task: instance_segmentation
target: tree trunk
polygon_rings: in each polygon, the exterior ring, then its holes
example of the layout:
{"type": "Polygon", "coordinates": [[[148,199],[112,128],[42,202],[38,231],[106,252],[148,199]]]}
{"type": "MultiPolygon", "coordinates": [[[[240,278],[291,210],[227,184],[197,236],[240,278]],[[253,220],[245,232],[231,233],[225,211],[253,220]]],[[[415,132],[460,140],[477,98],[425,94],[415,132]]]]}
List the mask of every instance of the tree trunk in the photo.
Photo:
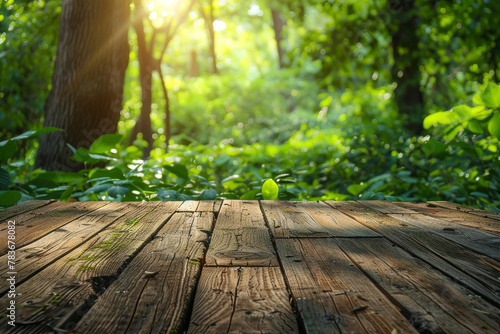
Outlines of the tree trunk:
{"type": "Polygon", "coordinates": [[[129,56],[128,34],[130,10],[129,0],[90,1],[86,0],[63,0],[60,23],[57,56],[52,81],[52,89],[46,101],[44,126],[59,127],[65,131],[41,135],[35,166],[48,170],[73,171],[80,169],[81,165],[70,160],[72,153],[66,144],[69,144],[76,148],[82,147],[88,148],[95,139],[104,134],[116,132],[122,106],[124,79],[129,56]]]}
{"type": "Polygon", "coordinates": [[[422,134],[423,128],[423,108],[424,106],[423,95],[420,89],[421,74],[419,67],[420,63],[418,45],[419,40],[417,35],[418,25],[418,18],[414,0],[390,0],[389,4],[391,12],[391,21],[390,32],[392,39],[392,44],[394,63],[391,70],[392,77],[397,86],[394,92],[399,113],[405,117],[405,127],[410,134],[417,135],[422,134]]]}
{"type": "Polygon", "coordinates": [[[197,56],[197,52],[194,50],[192,50],[190,55],[190,59],[189,76],[192,77],[198,77],[199,75],[198,65],[197,56]]]}
{"type": "Polygon", "coordinates": [[[209,40],[209,53],[211,60],[212,70],[212,74],[218,74],[216,53],[215,50],[215,32],[213,24],[214,23],[213,6],[213,1],[209,0],[209,13],[207,14],[204,9],[201,1],[198,1],[200,13],[204,20],[207,28],[209,40]]]}
{"type": "Polygon", "coordinates": [[[273,27],[275,34],[275,39],[277,47],[279,65],[279,69],[284,67],[283,59],[284,55],[284,50],[282,45],[283,39],[282,34],[282,30],[286,22],[283,17],[279,11],[275,9],[271,9],[272,16],[273,22],[273,27]]]}

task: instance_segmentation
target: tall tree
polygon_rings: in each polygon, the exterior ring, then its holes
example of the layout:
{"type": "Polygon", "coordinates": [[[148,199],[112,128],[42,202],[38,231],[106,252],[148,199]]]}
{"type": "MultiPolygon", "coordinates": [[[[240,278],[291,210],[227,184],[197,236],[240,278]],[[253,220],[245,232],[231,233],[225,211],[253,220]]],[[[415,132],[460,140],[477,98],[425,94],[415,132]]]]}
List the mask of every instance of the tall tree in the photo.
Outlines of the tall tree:
{"type": "Polygon", "coordinates": [[[139,117],[132,131],[130,139],[132,142],[137,137],[138,133],[142,134],[148,145],[143,154],[145,158],[148,157],[153,144],[151,121],[152,87],[152,82],[153,72],[157,72],[161,81],[161,86],[165,101],[165,113],[166,141],[167,147],[171,135],[170,130],[170,105],[168,92],[161,67],[164,55],[169,45],[176,33],[179,27],[183,24],[187,17],[196,0],[191,0],[183,11],[180,11],[180,7],[183,2],[178,0],[174,11],[175,15],[172,15],[169,20],[165,22],[159,27],[155,26],[151,20],[149,15],[143,5],[142,0],[134,0],[135,14],[134,12],[133,27],[136,32],[138,41],[139,67],[139,72],[141,87],[141,94],[142,104],[139,117]],[[144,21],[146,21],[152,29],[152,35],[147,42],[144,21]],[[163,36],[163,41],[159,42],[161,34],[163,36]]]}
{"type": "Polygon", "coordinates": [[[206,27],[208,32],[209,42],[209,53],[211,58],[212,68],[212,74],[218,74],[217,63],[215,48],[215,41],[214,18],[214,13],[213,2],[212,0],[208,0],[207,10],[201,1],[198,1],[200,13],[205,22],[206,27]]]}
{"type": "Polygon", "coordinates": [[[394,92],[397,105],[400,114],[405,116],[405,127],[410,133],[418,135],[422,133],[423,129],[423,112],[424,104],[423,95],[420,89],[421,74],[419,66],[420,64],[419,39],[417,34],[418,26],[418,18],[415,0],[389,0],[389,4],[391,13],[391,24],[389,29],[392,40],[392,46],[394,62],[391,71],[392,77],[397,86],[394,92]]]}
{"type": "Polygon", "coordinates": [[[123,88],[129,53],[128,36],[130,9],[128,0],[91,1],[87,0],[63,0],[61,13],[56,61],[52,81],[52,89],[46,101],[44,125],[62,128],[64,132],[49,133],[41,137],[35,166],[50,170],[70,171],[77,170],[82,166],[70,160],[72,152],[66,143],[76,148],[82,147],[88,148],[95,139],[104,134],[116,132],[122,106],[123,88]]]}
{"type": "Polygon", "coordinates": [[[283,58],[285,52],[283,46],[283,39],[282,32],[283,28],[286,24],[286,20],[277,8],[271,7],[271,11],[273,23],[273,28],[275,35],[275,39],[277,48],[279,68],[283,68],[284,66],[283,58]]]}

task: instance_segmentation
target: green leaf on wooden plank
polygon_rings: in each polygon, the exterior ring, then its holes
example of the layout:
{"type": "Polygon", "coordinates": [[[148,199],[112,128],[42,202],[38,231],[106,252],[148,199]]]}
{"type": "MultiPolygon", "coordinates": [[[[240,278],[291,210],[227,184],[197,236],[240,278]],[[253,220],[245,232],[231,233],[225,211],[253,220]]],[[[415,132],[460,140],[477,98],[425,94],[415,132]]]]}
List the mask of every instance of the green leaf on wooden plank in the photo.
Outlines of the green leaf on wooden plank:
{"type": "Polygon", "coordinates": [[[92,144],[88,150],[92,153],[103,153],[107,152],[116,147],[116,146],[120,141],[122,138],[122,136],[118,134],[105,134],[96,139],[92,144]]]}
{"type": "Polygon", "coordinates": [[[269,179],[264,182],[264,183],[262,187],[262,195],[264,200],[273,200],[277,199],[279,192],[279,188],[277,184],[273,180],[269,179]]]}

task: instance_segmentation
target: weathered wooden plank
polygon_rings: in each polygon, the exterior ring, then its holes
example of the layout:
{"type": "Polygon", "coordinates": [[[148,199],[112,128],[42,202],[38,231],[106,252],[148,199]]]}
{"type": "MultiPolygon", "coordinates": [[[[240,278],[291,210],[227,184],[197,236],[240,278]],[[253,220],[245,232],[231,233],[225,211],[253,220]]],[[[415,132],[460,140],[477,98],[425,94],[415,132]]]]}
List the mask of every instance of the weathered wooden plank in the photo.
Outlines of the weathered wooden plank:
{"type": "Polygon", "coordinates": [[[444,208],[428,203],[421,203],[399,202],[396,205],[404,207],[432,217],[443,219],[459,224],[480,229],[491,233],[500,234],[500,221],[492,218],[486,218],[478,214],[466,213],[462,211],[444,208]]]}
{"type": "MultiPolygon", "coordinates": [[[[24,247],[16,248],[16,280],[19,284],[24,281],[30,276],[52,263],[69,252],[73,249],[94,236],[102,229],[109,225],[119,217],[135,207],[124,203],[111,203],[78,219],[76,219],[62,227],[57,229],[34,242],[24,247]]],[[[0,257],[0,277],[4,278],[8,276],[7,272],[11,272],[8,267],[8,253],[0,257]]],[[[3,279],[0,283],[0,295],[7,291],[7,282],[3,279]]]]}
{"type": "Polygon", "coordinates": [[[261,212],[258,201],[224,201],[224,204],[219,214],[213,233],[211,242],[206,257],[206,265],[213,266],[279,266],[278,261],[273,247],[271,241],[270,235],[261,212]]]}
{"type": "Polygon", "coordinates": [[[387,201],[373,200],[362,200],[357,202],[361,204],[367,206],[373,210],[376,210],[382,213],[389,214],[399,213],[401,214],[405,213],[409,214],[413,214],[418,213],[418,212],[398,206],[392,203],[387,201]]]}
{"type": "MultiPolygon", "coordinates": [[[[61,203],[61,206],[56,206],[55,209],[40,215],[28,215],[30,219],[18,221],[15,217],[12,218],[15,223],[15,240],[16,250],[34,241],[43,237],[53,231],[77,218],[81,217],[107,204],[109,202],[78,202],[76,203],[61,203]]],[[[8,228],[0,229],[0,240],[7,240],[8,228]]],[[[0,246],[0,255],[7,253],[7,242],[2,246],[0,246]]]]}
{"type": "Polygon", "coordinates": [[[321,202],[292,202],[270,201],[261,201],[262,208],[267,220],[272,233],[275,238],[304,237],[380,237],[380,235],[340,212],[321,202]]]}
{"type": "Polygon", "coordinates": [[[322,202],[299,202],[297,206],[301,208],[309,215],[321,226],[326,229],[331,236],[338,237],[380,237],[382,236],[346,215],[322,202]]]}
{"type": "Polygon", "coordinates": [[[2,221],[29,211],[31,211],[49,204],[56,201],[52,200],[30,200],[32,201],[27,201],[17,205],[4,209],[0,209],[0,221],[2,221]]]}
{"type": "MultiPolygon", "coordinates": [[[[58,211],[63,207],[67,205],[67,203],[64,203],[55,201],[51,201],[50,204],[45,205],[37,207],[14,216],[9,220],[15,220],[17,225],[21,226],[31,219],[41,216],[44,217],[50,217],[51,214],[58,211]]],[[[5,232],[8,224],[8,220],[0,221],[0,231],[5,232]]]]}
{"type": "Polygon", "coordinates": [[[275,238],[304,237],[329,237],[330,235],[327,230],[320,225],[294,202],[268,201],[261,201],[262,208],[272,233],[275,238]]]}
{"type": "Polygon", "coordinates": [[[295,300],[307,332],[314,333],[391,333],[395,329],[399,333],[417,333],[411,325],[396,306],[364,275],[362,271],[358,269],[338,246],[333,239],[302,239],[276,239],[276,244],[289,288],[295,300]],[[367,300],[363,300],[358,297],[361,293],[367,300]]]}
{"type": "Polygon", "coordinates": [[[217,213],[219,212],[223,204],[223,200],[217,200],[215,201],[214,202],[214,212],[217,213]]]}
{"type": "MultiPolygon", "coordinates": [[[[401,305],[407,314],[406,315],[419,332],[440,333],[496,333],[500,325],[500,317],[498,309],[459,284],[452,280],[422,261],[412,256],[401,248],[392,246],[390,242],[385,239],[381,240],[367,239],[336,239],[337,243],[356,265],[401,305]]],[[[366,298],[360,294],[357,298],[366,298]]]]}
{"type": "Polygon", "coordinates": [[[413,255],[419,258],[449,277],[461,283],[496,305],[500,306],[500,285],[499,274],[500,262],[465,248],[436,234],[425,231],[415,226],[404,224],[399,220],[382,214],[375,213],[361,204],[353,202],[338,202],[328,201],[327,203],[338,209],[381,234],[393,243],[403,248],[413,255]]]}
{"type": "Polygon", "coordinates": [[[197,210],[199,212],[214,212],[214,209],[215,201],[200,201],[197,210]]]}
{"type": "Polygon", "coordinates": [[[443,201],[431,201],[427,203],[433,205],[434,205],[452,210],[456,210],[484,217],[493,219],[500,220],[500,213],[496,213],[489,211],[472,208],[461,205],[454,203],[443,201]]]}
{"type": "Polygon", "coordinates": [[[417,226],[423,230],[431,232],[456,243],[497,260],[500,260],[500,236],[492,234],[473,228],[461,225],[448,221],[424,215],[416,214],[418,215],[394,214],[387,215],[395,218],[407,224],[417,226]]]}
{"type": "Polygon", "coordinates": [[[211,230],[213,222],[213,212],[179,212],[174,214],[165,226],[159,231],[157,235],[132,261],[118,278],[97,301],[76,326],[75,331],[82,333],[183,333],[183,322],[191,302],[209,234],[201,232],[211,230]],[[146,272],[152,273],[147,276],[146,272]]]}
{"type": "Polygon", "coordinates": [[[193,212],[197,211],[198,206],[200,202],[198,201],[184,201],[179,207],[177,210],[179,212],[193,212]]]}
{"type": "Polygon", "coordinates": [[[273,267],[268,268],[258,267],[228,268],[217,268],[205,267],[202,271],[196,294],[193,313],[189,324],[188,333],[298,333],[298,327],[289,302],[285,284],[280,269],[273,267]]]}
{"type": "MultiPolygon", "coordinates": [[[[81,245],[59,259],[16,288],[16,306],[24,305],[19,310],[15,321],[26,324],[22,326],[25,333],[32,333],[45,330],[52,327],[68,330],[74,328],[76,323],[95,300],[100,293],[104,292],[125,266],[159,230],[167,219],[173,214],[181,202],[149,202],[147,203],[130,203],[124,204],[135,208],[122,216],[118,212],[119,218],[81,245]]],[[[6,295],[0,298],[0,307],[4,308],[10,302],[6,295]]],[[[0,332],[7,332],[8,328],[5,323],[0,323],[0,332]]]]}

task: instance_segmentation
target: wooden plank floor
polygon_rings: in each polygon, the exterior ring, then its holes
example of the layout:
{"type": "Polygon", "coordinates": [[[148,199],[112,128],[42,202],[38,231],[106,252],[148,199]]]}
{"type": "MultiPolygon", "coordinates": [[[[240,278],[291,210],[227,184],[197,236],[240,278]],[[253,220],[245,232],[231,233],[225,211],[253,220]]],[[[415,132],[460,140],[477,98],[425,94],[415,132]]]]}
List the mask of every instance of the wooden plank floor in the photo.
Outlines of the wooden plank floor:
{"type": "Polygon", "coordinates": [[[62,203],[51,201],[33,201],[0,211],[0,305],[3,315],[0,319],[0,333],[358,333],[500,333],[500,219],[498,215],[445,202],[417,203],[392,203],[381,201],[333,202],[226,201],[125,203],[103,202],[62,203]]]}

